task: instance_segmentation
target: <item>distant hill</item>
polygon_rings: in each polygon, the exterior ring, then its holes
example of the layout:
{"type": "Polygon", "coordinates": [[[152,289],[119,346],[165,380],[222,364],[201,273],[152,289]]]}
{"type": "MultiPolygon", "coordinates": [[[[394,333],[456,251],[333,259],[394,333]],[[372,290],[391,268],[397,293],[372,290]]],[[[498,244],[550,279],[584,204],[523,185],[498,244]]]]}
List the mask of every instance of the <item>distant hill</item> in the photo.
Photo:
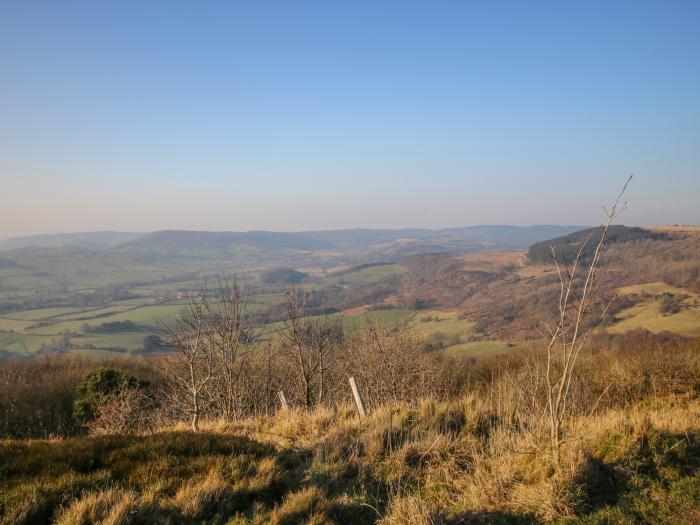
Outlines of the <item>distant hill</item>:
{"type": "Polygon", "coordinates": [[[109,248],[135,239],[143,234],[139,233],[107,231],[99,231],[97,232],[65,233],[59,234],[44,234],[12,238],[0,241],[0,251],[6,251],[34,247],[58,248],[68,246],[75,246],[88,249],[100,249],[109,248]]]}
{"type": "Polygon", "coordinates": [[[54,249],[113,250],[150,253],[156,255],[190,255],[215,257],[237,255],[252,258],[262,255],[285,257],[298,253],[320,253],[352,256],[355,263],[377,260],[395,260],[402,257],[425,252],[469,252],[487,249],[524,249],[536,242],[549,238],[566,235],[582,228],[578,226],[539,225],[526,227],[506,225],[479,225],[466,227],[441,229],[358,229],[294,232],[251,231],[245,232],[215,231],[166,230],[142,234],[126,232],[95,232],[40,235],[13,238],[0,241],[0,251],[20,250],[36,252],[42,249],[54,249]]]}
{"type": "Polygon", "coordinates": [[[166,230],[146,234],[134,240],[122,244],[121,248],[132,249],[144,249],[157,252],[170,253],[181,253],[205,251],[224,252],[246,247],[264,250],[296,250],[313,251],[331,249],[333,245],[303,233],[284,233],[261,231],[239,232],[225,232],[174,230],[166,230]]]}
{"type": "Polygon", "coordinates": [[[339,252],[366,251],[406,253],[419,253],[425,251],[470,251],[487,248],[518,249],[526,248],[535,242],[580,230],[581,226],[538,225],[525,227],[505,225],[485,225],[435,230],[427,229],[355,229],[283,233],[262,231],[240,232],[223,232],[172,230],[153,232],[122,244],[119,248],[148,250],[164,253],[176,253],[206,251],[235,251],[246,247],[262,250],[330,251],[339,252]]]}
{"type": "MultiPolygon", "coordinates": [[[[585,229],[560,237],[551,239],[533,244],[528,251],[528,260],[535,264],[549,264],[553,263],[551,246],[554,246],[558,259],[572,261],[582,244],[589,239],[583,251],[583,260],[591,259],[602,234],[602,229],[598,227],[585,229]]],[[[607,245],[645,239],[659,240],[668,237],[664,232],[653,231],[637,227],[629,227],[622,225],[612,225],[608,231],[607,245]]]]}

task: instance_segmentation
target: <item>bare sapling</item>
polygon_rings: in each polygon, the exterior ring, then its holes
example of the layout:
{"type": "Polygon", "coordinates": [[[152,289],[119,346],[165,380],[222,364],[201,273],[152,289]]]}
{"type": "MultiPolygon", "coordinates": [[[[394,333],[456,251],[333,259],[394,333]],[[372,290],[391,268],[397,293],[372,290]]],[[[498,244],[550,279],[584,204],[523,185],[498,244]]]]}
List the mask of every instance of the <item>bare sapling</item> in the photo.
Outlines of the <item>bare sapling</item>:
{"type": "Polygon", "coordinates": [[[162,328],[165,335],[166,344],[177,350],[166,362],[164,370],[170,390],[170,402],[172,411],[187,411],[191,416],[191,427],[194,432],[199,431],[199,422],[209,398],[203,396],[204,390],[219,372],[222,367],[212,333],[212,325],[207,313],[212,310],[206,289],[203,289],[198,297],[191,297],[184,313],[178,316],[176,323],[171,327],[163,324],[162,328]]]}
{"type": "Polygon", "coordinates": [[[242,416],[245,401],[241,387],[241,377],[245,372],[246,361],[256,340],[256,327],[248,312],[249,295],[248,291],[240,287],[235,280],[231,283],[226,278],[219,278],[216,301],[204,300],[203,305],[209,325],[207,334],[213,345],[220,374],[212,384],[212,396],[218,412],[225,420],[234,420],[242,416]]]}
{"type": "Polygon", "coordinates": [[[602,253],[607,241],[610,227],[616,218],[626,207],[623,198],[632,177],[630,175],[610,209],[605,209],[606,219],[599,229],[599,238],[591,232],[578,248],[572,260],[566,260],[562,249],[559,253],[554,245],[550,246],[559,281],[560,289],[558,301],[558,314],[555,324],[548,327],[548,340],[546,358],[546,384],[547,388],[546,415],[550,432],[550,444],[555,464],[558,468],[563,438],[562,427],[569,410],[571,382],[579,355],[587,346],[590,334],[598,326],[614,299],[601,302],[600,291],[601,277],[605,268],[602,262],[602,253]]]}
{"type": "Polygon", "coordinates": [[[326,402],[329,397],[329,391],[336,383],[331,376],[337,367],[338,352],[342,345],[344,334],[342,315],[338,314],[310,317],[307,311],[307,294],[294,289],[286,291],[287,311],[287,318],[283,329],[280,333],[281,352],[295,373],[297,386],[297,397],[306,408],[326,402]]]}

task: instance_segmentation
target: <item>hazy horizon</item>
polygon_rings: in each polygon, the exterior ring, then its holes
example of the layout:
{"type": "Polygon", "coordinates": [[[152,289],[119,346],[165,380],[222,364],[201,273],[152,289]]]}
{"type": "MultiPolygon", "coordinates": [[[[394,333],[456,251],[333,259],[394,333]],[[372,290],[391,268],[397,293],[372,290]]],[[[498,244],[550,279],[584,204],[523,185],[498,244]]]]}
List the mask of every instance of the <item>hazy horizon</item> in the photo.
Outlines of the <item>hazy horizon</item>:
{"type": "Polygon", "coordinates": [[[338,5],[306,2],[268,6],[227,3],[173,4],[124,2],[110,5],[81,2],[35,5],[29,2],[5,6],[0,24],[2,82],[0,86],[0,238],[49,233],[108,230],[145,232],[166,229],[299,231],[354,228],[455,227],[473,224],[598,224],[603,216],[600,206],[610,203],[630,172],[636,175],[627,197],[631,205],[619,221],[633,225],[700,224],[700,31],[700,4],[639,2],[589,3],[580,6],[540,3],[469,4],[357,3],[338,5]]]}
{"type": "Polygon", "coordinates": [[[128,233],[142,235],[164,231],[188,231],[214,233],[244,233],[259,232],[282,233],[296,233],[319,232],[363,230],[393,230],[397,231],[408,230],[430,230],[437,231],[453,229],[487,227],[510,227],[512,226],[525,228],[543,226],[559,226],[568,227],[575,226],[588,227],[587,225],[569,224],[528,224],[524,225],[506,224],[471,224],[473,225],[449,226],[433,228],[415,227],[381,228],[343,228],[300,230],[262,230],[258,229],[248,230],[210,230],[188,229],[168,229],[136,231],[110,230],[97,230],[63,231],[45,232],[25,235],[9,236],[0,236],[0,241],[15,238],[60,235],[75,235],[105,233],[128,233]]]}

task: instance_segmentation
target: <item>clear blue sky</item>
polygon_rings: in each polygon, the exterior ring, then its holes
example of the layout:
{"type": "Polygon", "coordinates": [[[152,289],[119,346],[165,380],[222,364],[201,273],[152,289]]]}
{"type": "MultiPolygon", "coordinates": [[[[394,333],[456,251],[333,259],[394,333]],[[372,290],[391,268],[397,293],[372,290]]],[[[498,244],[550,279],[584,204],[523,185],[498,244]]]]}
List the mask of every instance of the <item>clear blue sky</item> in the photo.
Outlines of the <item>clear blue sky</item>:
{"type": "Polygon", "coordinates": [[[600,206],[610,200],[629,173],[636,174],[624,223],[700,223],[700,2],[523,2],[355,2],[52,2],[4,1],[0,10],[0,236],[45,232],[108,229],[144,231],[163,228],[300,230],[351,227],[453,226],[483,223],[597,223],[601,218],[600,206]]]}

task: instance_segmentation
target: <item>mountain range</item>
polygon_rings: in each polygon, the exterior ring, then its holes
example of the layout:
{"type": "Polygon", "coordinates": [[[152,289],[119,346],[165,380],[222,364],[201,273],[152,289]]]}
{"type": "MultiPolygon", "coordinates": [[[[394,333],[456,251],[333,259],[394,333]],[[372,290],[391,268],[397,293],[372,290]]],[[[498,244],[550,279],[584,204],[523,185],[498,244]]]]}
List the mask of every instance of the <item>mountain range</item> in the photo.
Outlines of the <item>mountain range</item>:
{"type": "Polygon", "coordinates": [[[104,231],[36,235],[12,238],[0,241],[0,251],[7,251],[42,248],[61,248],[72,247],[89,250],[152,252],[163,254],[225,253],[242,250],[269,251],[295,251],[354,252],[358,251],[389,252],[403,255],[425,251],[472,251],[480,249],[523,249],[537,242],[571,233],[584,228],[583,226],[542,225],[526,226],[498,225],[480,225],[466,227],[439,229],[356,229],[296,232],[249,231],[245,232],[219,231],[167,230],[144,233],[104,231]]]}

